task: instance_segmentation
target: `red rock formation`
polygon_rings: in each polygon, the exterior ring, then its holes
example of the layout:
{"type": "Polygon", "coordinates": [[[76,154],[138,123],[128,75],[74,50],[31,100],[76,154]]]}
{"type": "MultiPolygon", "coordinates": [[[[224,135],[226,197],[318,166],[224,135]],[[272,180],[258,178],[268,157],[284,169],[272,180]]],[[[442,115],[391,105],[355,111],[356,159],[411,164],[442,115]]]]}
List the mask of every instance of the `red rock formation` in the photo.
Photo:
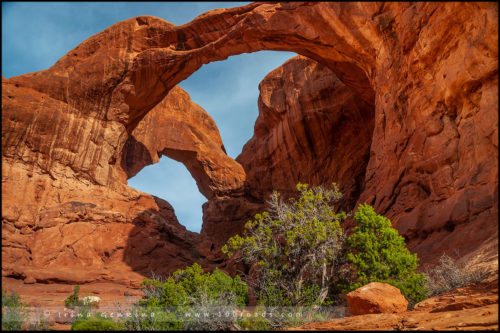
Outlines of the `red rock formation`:
{"type": "MultiPolygon", "coordinates": [[[[282,47],[308,56],[329,67],[350,88],[370,103],[370,88],[374,91],[374,127],[364,181],[364,189],[356,202],[372,204],[379,213],[386,215],[407,239],[409,248],[418,253],[422,263],[433,263],[442,252],[452,253],[458,251],[466,262],[484,250],[490,259],[496,259],[498,196],[498,46],[498,7],[494,4],[403,4],[293,4],[257,7],[253,11],[259,18],[259,36],[265,35],[263,45],[273,45],[279,40],[268,36],[280,27],[282,40],[290,43],[282,47]],[[311,35],[316,38],[307,51],[300,48],[311,35]],[[333,45],[347,53],[326,52],[327,45],[333,45]],[[293,37],[284,32],[293,23],[293,37]],[[293,19],[287,17],[286,7],[293,10],[293,19]],[[297,42],[296,36],[302,36],[301,42],[297,42]]],[[[287,142],[303,140],[306,136],[283,132],[281,143],[259,143],[275,147],[280,158],[263,161],[263,166],[274,166],[273,161],[287,167],[274,172],[268,169],[252,178],[251,173],[260,169],[255,162],[252,171],[246,168],[248,180],[275,177],[250,189],[251,193],[258,193],[269,184],[281,184],[300,180],[299,176],[289,177],[290,164],[302,166],[304,162],[298,155],[288,154],[287,142]]],[[[235,36],[251,43],[254,34],[245,35],[247,27],[239,27],[235,36]]],[[[258,123],[255,137],[269,138],[259,132],[258,123]]],[[[218,40],[217,52],[223,52],[223,44],[218,40]]],[[[245,164],[245,153],[237,159],[245,164]]],[[[217,230],[226,230],[226,223],[217,230]]],[[[256,157],[250,152],[248,160],[256,157]]],[[[245,18],[250,22],[255,16],[245,18]]],[[[210,202],[207,211],[213,206],[210,202]]]]}
{"type": "Polygon", "coordinates": [[[302,56],[296,56],[266,76],[259,86],[260,94],[258,103],[259,113],[255,126],[254,135],[244,147],[237,160],[243,167],[246,173],[246,184],[244,194],[230,199],[214,199],[203,205],[203,225],[201,233],[203,240],[198,250],[214,260],[224,258],[220,250],[229,236],[242,231],[242,226],[257,213],[265,209],[265,204],[273,190],[277,190],[285,197],[296,194],[295,185],[299,182],[315,185],[338,183],[344,196],[340,207],[348,211],[352,209],[364,187],[364,176],[369,157],[374,111],[372,107],[342,83],[330,69],[302,56]]]}
{"type": "Polygon", "coordinates": [[[125,144],[121,158],[121,166],[127,173],[128,178],[132,177],[145,166],[158,162],[162,154],[183,163],[188,169],[196,181],[200,192],[209,199],[213,198],[216,192],[219,196],[233,192],[241,188],[245,179],[245,174],[241,165],[229,157],[226,153],[216,125],[212,118],[200,107],[189,99],[189,95],[179,87],[174,87],[161,103],[157,105],[153,111],[147,114],[134,130],[125,144]]]}
{"type": "MultiPolygon", "coordinates": [[[[253,164],[247,184],[241,169],[221,153],[221,145],[208,126],[199,130],[208,134],[198,141],[190,133],[184,137],[198,147],[181,147],[171,138],[142,150],[132,139],[147,145],[147,136],[138,139],[133,135],[141,120],[161,102],[173,87],[205,63],[224,59],[231,55],[267,49],[294,51],[327,67],[360,99],[373,107],[373,128],[369,156],[363,178],[362,192],[356,202],[372,204],[378,213],[386,215],[407,239],[410,249],[418,253],[422,262],[430,263],[443,253],[459,249],[465,261],[488,247],[487,260],[495,257],[498,238],[498,5],[494,3],[255,3],[237,8],[211,11],[182,26],[175,26],[158,18],[143,16],[120,22],[83,42],[48,69],[2,81],[2,182],[3,275],[18,276],[32,267],[39,267],[40,280],[53,281],[48,275],[85,254],[79,265],[117,268],[121,259],[106,266],[106,244],[99,245],[100,233],[109,232],[109,237],[121,234],[115,228],[122,230],[123,237],[111,243],[116,250],[125,252],[123,238],[144,237],[137,243],[147,247],[136,257],[139,272],[149,267],[145,255],[158,251],[158,261],[169,252],[173,268],[178,257],[183,264],[198,256],[189,244],[199,243],[203,254],[216,261],[218,254],[210,254],[210,237],[220,242],[240,224],[229,224],[263,205],[259,197],[273,185],[286,186],[302,179],[317,181],[359,174],[359,170],[348,170],[333,161],[322,162],[337,168],[328,177],[320,174],[321,166],[299,163],[300,168],[312,169],[311,174],[301,175],[278,170],[260,180],[259,167],[253,164]],[[126,187],[126,178],[145,162],[130,162],[137,149],[144,161],[160,152],[184,162],[197,180],[201,191],[211,199],[204,207],[203,243],[175,223],[167,204],[126,187]],[[32,252],[32,248],[43,249],[46,235],[51,240],[47,256],[32,252]],[[146,225],[137,229],[138,221],[147,219],[146,225]],[[227,212],[226,217],[214,216],[214,212],[227,212]],[[165,236],[163,243],[149,240],[165,236]],[[79,241],[83,244],[81,251],[74,248],[79,241]],[[41,218],[46,212],[51,216],[47,221],[41,218]],[[171,151],[162,143],[175,145],[171,151]],[[157,228],[172,229],[168,233],[157,228]]],[[[263,144],[255,141],[250,145],[266,165],[294,166],[301,156],[296,154],[303,143],[286,149],[278,143],[263,144]],[[282,153],[265,152],[271,146],[281,149],[282,153]],[[289,153],[293,163],[282,161],[289,153]]],[[[310,149],[330,147],[333,154],[346,150],[321,141],[320,123],[302,136],[281,136],[282,143],[307,137],[316,138],[310,149]]],[[[300,107],[286,107],[290,118],[270,136],[276,139],[280,129],[302,128],[294,119],[300,107]]],[[[100,271],[98,279],[115,279],[123,273],[100,271]]],[[[262,106],[271,107],[266,98],[284,94],[267,92],[262,95],[262,106]]],[[[358,136],[338,143],[356,148],[358,136]]],[[[370,131],[368,122],[359,127],[363,138],[370,131]]],[[[289,85],[273,83],[286,94],[292,91],[289,85]]],[[[75,278],[62,271],[56,275],[68,282],[75,278]]],[[[175,120],[184,128],[191,120],[180,117],[175,120]]],[[[267,137],[259,132],[267,127],[259,125],[255,137],[267,137]]],[[[355,188],[351,180],[345,189],[355,188]]],[[[262,109],[263,116],[274,114],[262,109]]],[[[244,154],[239,160],[249,163],[244,154]]],[[[358,195],[351,190],[352,200],[358,195]]]]}
{"type": "Polygon", "coordinates": [[[337,181],[344,196],[344,208],[351,210],[363,189],[366,166],[369,158],[374,112],[373,108],[342,83],[330,69],[302,56],[293,58],[272,72],[260,83],[259,116],[255,125],[254,135],[246,145],[237,160],[245,169],[247,176],[247,183],[253,196],[266,201],[274,189],[284,193],[294,191],[298,181],[312,185],[330,184],[337,181]]]}
{"type": "Polygon", "coordinates": [[[346,295],[346,299],[349,306],[349,313],[353,315],[359,315],[381,313],[398,313],[405,312],[408,306],[408,302],[398,289],[386,283],[373,282],[350,292],[346,295]]]}
{"type": "MultiPolygon", "coordinates": [[[[195,247],[199,241],[199,235],[188,231],[179,224],[171,206],[163,200],[123,185],[112,188],[100,185],[85,173],[63,165],[63,163],[81,163],[88,166],[99,162],[99,155],[95,155],[97,125],[87,124],[88,119],[78,119],[67,113],[67,107],[45,95],[32,90],[18,87],[3,81],[3,101],[2,222],[2,275],[22,279],[27,283],[64,283],[81,284],[108,281],[137,288],[142,279],[153,271],[163,275],[197,261],[211,267],[198,253],[195,247]],[[85,157],[63,147],[71,146],[86,146],[89,150],[85,157]],[[59,160],[65,153],[72,157],[59,160]],[[71,140],[83,140],[78,143],[71,140]]],[[[144,166],[158,161],[160,153],[173,154],[180,148],[186,151],[185,164],[194,163],[193,171],[214,166],[203,156],[215,156],[223,162],[238,164],[224,154],[220,137],[214,122],[182,89],[176,87],[167,96],[164,101],[154,108],[132,134],[116,164],[131,176],[144,166]],[[145,136],[144,124],[155,129],[153,135],[145,136]],[[170,131],[171,137],[157,136],[170,131]],[[134,158],[126,160],[133,153],[134,158]]],[[[206,182],[201,186],[209,196],[213,188],[223,188],[224,184],[206,182]]],[[[235,176],[229,186],[237,184],[235,176]]],[[[7,279],[6,284],[11,285],[12,281],[7,279]]]]}

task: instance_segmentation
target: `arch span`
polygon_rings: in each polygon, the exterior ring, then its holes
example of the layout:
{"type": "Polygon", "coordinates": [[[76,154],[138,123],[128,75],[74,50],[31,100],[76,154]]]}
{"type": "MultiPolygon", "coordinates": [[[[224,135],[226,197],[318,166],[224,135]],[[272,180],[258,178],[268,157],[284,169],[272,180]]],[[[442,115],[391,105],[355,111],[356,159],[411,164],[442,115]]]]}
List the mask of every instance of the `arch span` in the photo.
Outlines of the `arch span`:
{"type": "MultiPolygon", "coordinates": [[[[374,91],[370,84],[374,72],[377,41],[367,35],[376,36],[374,23],[365,24],[363,29],[358,25],[360,17],[368,18],[379,9],[374,3],[361,7],[355,4],[343,3],[319,3],[307,6],[301,3],[276,4],[255,3],[231,9],[210,11],[183,26],[176,26],[161,19],[149,16],[136,17],[117,23],[100,33],[89,38],[62,58],[52,67],[47,70],[11,79],[13,83],[45,93],[54,99],[68,104],[74,113],[82,117],[94,117],[98,123],[100,137],[110,145],[107,149],[97,148],[104,163],[95,163],[86,172],[97,184],[109,185],[116,180],[124,184],[128,175],[118,163],[124,146],[140,120],[161,101],[175,85],[187,77],[205,63],[222,60],[232,55],[263,50],[275,50],[292,51],[309,57],[332,69],[342,80],[365,100],[374,105],[374,91]],[[343,17],[346,10],[358,12],[356,16],[343,17]],[[114,128],[110,132],[110,122],[114,128]]],[[[82,148],[70,147],[75,151],[82,148]]]]}

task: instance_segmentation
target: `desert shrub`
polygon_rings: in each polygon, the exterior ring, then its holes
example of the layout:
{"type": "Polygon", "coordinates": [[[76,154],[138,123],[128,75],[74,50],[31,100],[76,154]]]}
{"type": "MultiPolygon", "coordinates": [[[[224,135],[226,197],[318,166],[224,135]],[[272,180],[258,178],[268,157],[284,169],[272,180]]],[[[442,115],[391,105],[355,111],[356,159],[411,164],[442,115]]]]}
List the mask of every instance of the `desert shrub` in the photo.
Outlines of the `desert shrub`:
{"type": "Polygon", "coordinates": [[[473,283],[480,283],[487,275],[487,273],[480,269],[474,269],[464,264],[457,263],[454,259],[443,253],[438,263],[432,270],[425,272],[428,276],[428,281],[427,285],[429,290],[430,296],[433,296],[459,287],[463,287],[473,283]]]}
{"type": "Polygon", "coordinates": [[[41,312],[39,309],[38,314],[33,313],[33,314],[30,319],[31,319],[28,325],[27,326],[27,330],[30,331],[45,331],[49,330],[49,325],[48,321],[41,312]]]}
{"type": "Polygon", "coordinates": [[[14,292],[13,291],[10,295],[2,290],[2,330],[20,330],[23,328],[24,324],[28,317],[28,313],[25,305],[21,301],[21,297],[14,292]]]}
{"type": "Polygon", "coordinates": [[[42,315],[35,316],[32,322],[30,322],[30,312],[25,304],[23,304],[20,297],[14,290],[10,295],[2,290],[2,330],[10,331],[27,330],[33,331],[44,330],[48,330],[48,323],[42,315]]]}
{"type": "Polygon", "coordinates": [[[150,330],[154,329],[169,330],[185,329],[190,330],[202,329],[209,330],[217,330],[228,329],[234,325],[238,319],[234,316],[220,316],[221,311],[230,313],[235,310],[244,306],[248,300],[246,284],[237,275],[234,279],[217,269],[212,273],[205,273],[197,263],[183,270],[178,270],[166,279],[144,280],[143,285],[144,297],[134,308],[131,315],[125,322],[127,329],[136,330],[150,330]]]}
{"type": "MultiPolygon", "coordinates": [[[[291,199],[288,203],[282,200],[279,193],[275,191],[268,202],[268,210],[260,214],[256,214],[253,220],[246,222],[244,237],[237,235],[229,239],[221,250],[229,256],[237,255],[236,260],[242,260],[249,264],[256,264],[256,276],[247,280],[252,282],[259,303],[268,307],[282,308],[287,307],[316,307],[325,304],[329,285],[338,267],[338,257],[343,241],[343,234],[339,223],[348,216],[343,212],[336,213],[334,205],[339,201],[342,195],[334,183],[332,189],[327,189],[321,186],[309,188],[307,184],[298,183],[296,188],[299,200],[291,199]]],[[[283,326],[286,322],[272,322],[272,326],[283,326]]]]}
{"type": "Polygon", "coordinates": [[[418,266],[418,259],[416,254],[411,254],[406,247],[404,239],[396,229],[392,228],[390,220],[376,213],[370,205],[359,205],[354,217],[357,224],[352,235],[346,240],[347,250],[347,259],[353,270],[355,277],[352,285],[347,287],[347,290],[353,290],[374,281],[387,283],[397,287],[412,305],[428,297],[426,284],[426,276],[415,272],[418,266]]]}
{"type": "Polygon", "coordinates": [[[110,318],[106,317],[100,313],[93,315],[87,316],[88,311],[82,311],[76,320],[71,324],[71,330],[78,331],[111,331],[124,330],[126,329],[125,325],[120,322],[114,321],[110,318]]]}
{"type": "Polygon", "coordinates": [[[267,331],[271,329],[269,321],[265,319],[262,315],[255,315],[255,313],[262,313],[266,312],[266,308],[262,305],[258,305],[253,313],[244,313],[241,319],[238,320],[237,325],[242,329],[247,330],[258,331],[262,330],[267,331]]]}
{"type": "Polygon", "coordinates": [[[79,294],[80,288],[77,284],[77,286],[75,286],[72,294],[66,298],[65,303],[65,305],[69,308],[80,307],[84,305],[83,303],[84,302],[79,299],[79,294]]]}

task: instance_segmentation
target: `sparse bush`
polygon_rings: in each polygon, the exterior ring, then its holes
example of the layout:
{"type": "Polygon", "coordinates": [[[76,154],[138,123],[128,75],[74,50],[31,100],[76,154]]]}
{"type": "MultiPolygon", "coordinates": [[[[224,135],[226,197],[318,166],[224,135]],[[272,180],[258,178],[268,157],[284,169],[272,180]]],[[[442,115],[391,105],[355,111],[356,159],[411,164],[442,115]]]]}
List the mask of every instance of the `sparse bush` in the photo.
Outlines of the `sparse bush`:
{"type": "Polygon", "coordinates": [[[346,289],[353,290],[371,282],[380,282],[387,283],[399,288],[401,292],[409,301],[410,307],[428,296],[428,291],[426,285],[426,276],[415,272],[418,266],[418,259],[416,254],[411,254],[406,247],[404,239],[396,229],[392,228],[390,220],[376,213],[370,205],[359,205],[354,217],[357,224],[352,235],[347,240],[347,247],[348,251],[347,258],[351,264],[356,277],[354,283],[346,289]]]}
{"type": "Polygon", "coordinates": [[[276,190],[271,196],[268,211],[255,215],[255,219],[245,224],[245,237],[233,236],[221,250],[230,256],[239,251],[237,259],[256,265],[257,276],[253,280],[258,281],[254,287],[258,299],[261,304],[274,307],[322,305],[328,293],[328,285],[336,270],[336,259],[342,245],[343,236],[340,223],[346,216],[345,212],[335,213],[334,204],[339,201],[342,195],[334,183],[332,191],[319,186],[309,189],[307,184],[298,184],[296,188],[300,198],[285,204],[276,190]]]}
{"type": "Polygon", "coordinates": [[[27,330],[33,331],[48,330],[48,322],[44,319],[42,315],[39,315],[33,319],[33,323],[29,322],[30,318],[30,312],[25,304],[23,304],[20,297],[14,290],[10,295],[2,290],[2,330],[10,331],[27,330]]]}
{"type": "Polygon", "coordinates": [[[27,327],[28,332],[29,331],[45,331],[49,330],[49,325],[48,321],[41,312],[42,311],[38,311],[38,314],[34,314],[31,318],[31,319],[27,327]]]}
{"type": "Polygon", "coordinates": [[[65,303],[65,305],[69,308],[80,307],[84,305],[83,300],[82,302],[79,298],[79,294],[80,288],[78,285],[74,287],[74,290],[72,294],[66,298],[65,303]]]}
{"type": "MultiPolygon", "coordinates": [[[[229,239],[221,250],[229,256],[236,255],[236,260],[242,260],[249,264],[254,264],[256,268],[255,276],[248,277],[247,282],[253,285],[259,304],[266,306],[266,312],[289,310],[305,314],[331,302],[327,297],[330,282],[334,279],[340,263],[339,256],[344,239],[340,223],[348,215],[343,212],[336,213],[334,206],[342,196],[335,183],[332,190],[321,186],[309,188],[307,184],[298,183],[296,187],[298,194],[298,200],[292,199],[288,202],[284,202],[276,190],[271,196],[267,210],[261,214],[256,214],[253,221],[247,221],[244,237],[237,235],[229,239]]],[[[248,324],[254,324],[264,327],[264,321],[270,327],[292,326],[302,323],[302,318],[290,317],[272,317],[261,320],[249,320],[248,324]]]]}
{"type": "Polygon", "coordinates": [[[487,277],[487,273],[480,269],[473,269],[463,264],[458,264],[454,259],[443,253],[438,263],[434,268],[426,273],[428,276],[428,281],[427,285],[431,296],[437,295],[455,288],[467,286],[472,283],[478,283],[487,277]]]}

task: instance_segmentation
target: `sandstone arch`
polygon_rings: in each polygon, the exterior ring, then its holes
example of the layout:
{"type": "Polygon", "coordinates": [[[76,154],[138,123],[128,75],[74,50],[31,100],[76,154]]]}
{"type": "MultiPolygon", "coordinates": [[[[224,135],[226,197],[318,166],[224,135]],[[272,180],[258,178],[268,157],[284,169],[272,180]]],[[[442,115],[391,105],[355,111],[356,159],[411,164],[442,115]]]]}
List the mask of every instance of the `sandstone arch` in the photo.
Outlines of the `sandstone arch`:
{"type": "MultiPolygon", "coordinates": [[[[231,55],[260,50],[288,50],[303,54],[324,64],[338,69],[338,73],[343,73],[344,79],[368,101],[373,102],[373,90],[366,86],[366,77],[360,78],[360,70],[355,71],[354,76],[348,70],[353,68],[354,58],[368,57],[362,48],[340,55],[336,50],[335,44],[343,40],[339,36],[331,40],[318,42],[319,31],[311,37],[308,15],[319,15],[323,10],[322,6],[252,4],[230,10],[209,12],[186,24],[178,27],[155,17],[139,17],[120,22],[87,40],[66,55],[48,70],[8,80],[13,83],[47,94],[54,99],[65,103],[84,116],[90,115],[98,121],[115,124],[114,137],[101,133],[114,149],[102,153],[105,166],[96,165],[95,170],[88,171],[90,177],[100,184],[111,184],[110,170],[106,170],[109,159],[113,163],[117,159],[125,140],[145,114],[163,99],[171,88],[205,63],[224,59],[231,55]],[[282,24],[290,20],[290,10],[294,10],[294,17],[304,16],[306,20],[302,26],[284,35],[282,24]],[[218,25],[216,31],[208,26],[214,22],[218,25]],[[47,81],[56,83],[47,87],[47,81]],[[347,64],[347,70],[341,70],[347,64]],[[94,102],[89,99],[95,97],[94,102]]],[[[121,171],[114,170],[114,177],[124,182],[126,177],[121,171]]],[[[373,62],[373,54],[371,60],[363,63],[370,66],[373,62]]]]}
{"type": "MultiPolygon", "coordinates": [[[[153,17],[139,17],[120,22],[85,41],[47,70],[2,81],[2,120],[3,196],[10,196],[9,203],[2,206],[5,229],[12,228],[9,243],[12,248],[11,262],[30,262],[29,232],[50,224],[55,219],[85,219],[85,214],[72,205],[66,210],[47,210],[52,219],[43,219],[42,209],[76,201],[86,192],[89,201],[135,216],[142,211],[164,211],[167,207],[142,194],[133,193],[124,185],[131,170],[123,166],[124,149],[141,120],[174,90],[175,85],[205,63],[224,59],[231,55],[265,49],[295,51],[328,67],[363,100],[374,107],[374,126],[362,192],[356,201],[370,203],[381,213],[392,219],[395,226],[408,238],[410,249],[418,252],[423,262],[432,262],[441,252],[459,248],[462,254],[471,255],[482,249],[493,248],[487,258],[496,256],[498,197],[498,41],[498,4],[374,3],[256,3],[236,8],[211,11],[182,26],[177,26],[153,17]],[[19,204],[32,197],[35,204],[19,204]],[[463,241],[464,235],[475,242],[463,241]]],[[[211,199],[206,210],[243,207],[246,176],[234,161],[227,160],[227,170],[238,169],[234,181],[198,166],[200,159],[192,153],[183,163],[190,165],[202,191],[211,199]]],[[[147,213],[145,219],[165,220],[166,214],[147,213]]],[[[112,211],[101,211],[100,216],[120,220],[112,211]]],[[[200,241],[195,236],[186,236],[190,248],[200,241]]],[[[8,274],[15,275],[15,269],[9,265],[8,274]]],[[[173,233],[186,233],[176,226],[173,233]]],[[[175,151],[167,152],[175,158],[175,151]]]]}

